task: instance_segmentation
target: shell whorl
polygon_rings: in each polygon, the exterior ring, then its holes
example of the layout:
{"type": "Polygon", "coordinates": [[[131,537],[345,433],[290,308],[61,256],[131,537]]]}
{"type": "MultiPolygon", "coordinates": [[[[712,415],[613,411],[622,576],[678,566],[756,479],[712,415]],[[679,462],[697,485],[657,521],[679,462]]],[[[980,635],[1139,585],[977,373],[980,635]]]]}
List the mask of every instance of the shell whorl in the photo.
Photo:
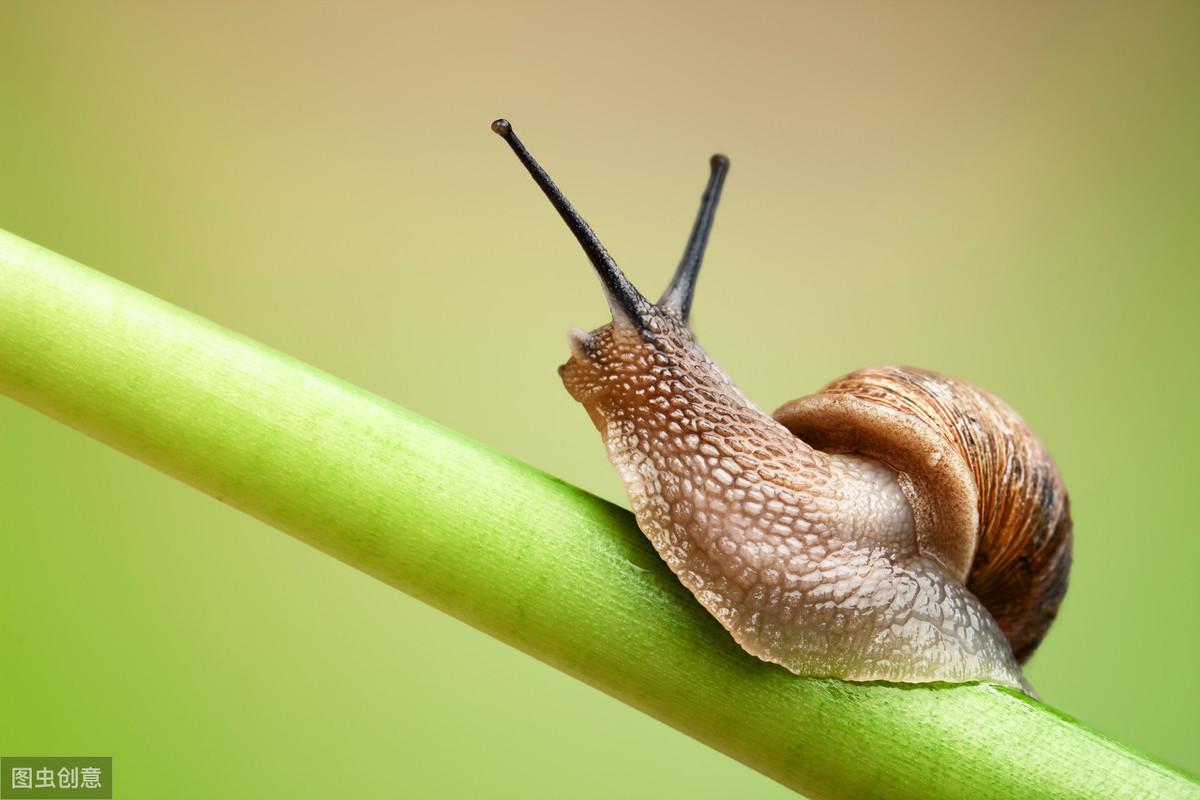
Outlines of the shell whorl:
{"type": "Polygon", "coordinates": [[[1066,590],[1071,554],[1072,527],[1068,496],[1052,457],[1022,419],[1002,400],[964,381],[911,367],[885,367],[857,371],[838,379],[818,393],[789,402],[775,412],[776,419],[809,444],[823,450],[860,453],[880,459],[899,472],[914,508],[921,545],[962,580],[995,618],[1020,663],[1033,653],[1053,620],[1066,590]]]}

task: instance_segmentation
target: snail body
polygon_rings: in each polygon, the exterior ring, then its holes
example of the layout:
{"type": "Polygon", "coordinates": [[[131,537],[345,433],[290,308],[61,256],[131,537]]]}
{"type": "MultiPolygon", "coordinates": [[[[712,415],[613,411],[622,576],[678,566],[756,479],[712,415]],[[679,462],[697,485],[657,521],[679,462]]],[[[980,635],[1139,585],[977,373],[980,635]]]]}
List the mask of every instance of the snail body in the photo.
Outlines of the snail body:
{"type": "Polygon", "coordinates": [[[505,138],[579,240],[600,276],[614,320],[592,332],[570,332],[571,358],[559,369],[565,388],[589,413],[623,482],[640,528],[679,579],[747,652],[799,674],[863,681],[954,682],[985,680],[1031,691],[1018,666],[1040,642],[1064,594],[1070,558],[1071,525],[1066,494],[1053,461],[1019,416],[995,397],[962,381],[913,368],[891,367],[855,372],[768,415],[747,400],[698,344],[687,323],[698,271],[729,161],[717,155],[685,255],[661,300],[653,304],[631,285],[590,229],[502,119],[492,129],[505,138]]]}

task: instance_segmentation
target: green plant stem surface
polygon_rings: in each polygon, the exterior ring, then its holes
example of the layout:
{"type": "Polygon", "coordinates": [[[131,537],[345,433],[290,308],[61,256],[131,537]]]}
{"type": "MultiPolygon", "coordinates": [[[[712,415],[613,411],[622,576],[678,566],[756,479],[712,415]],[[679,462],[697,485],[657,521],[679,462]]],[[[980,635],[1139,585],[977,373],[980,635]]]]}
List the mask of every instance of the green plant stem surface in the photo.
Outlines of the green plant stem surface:
{"type": "Polygon", "coordinates": [[[989,685],[903,687],[798,677],[746,655],[680,586],[642,537],[628,512],[312,367],[10,234],[0,232],[0,390],[557,667],[807,795],[822,798],[1200,798],[1196,782],[1018,693],[989,685]]]}

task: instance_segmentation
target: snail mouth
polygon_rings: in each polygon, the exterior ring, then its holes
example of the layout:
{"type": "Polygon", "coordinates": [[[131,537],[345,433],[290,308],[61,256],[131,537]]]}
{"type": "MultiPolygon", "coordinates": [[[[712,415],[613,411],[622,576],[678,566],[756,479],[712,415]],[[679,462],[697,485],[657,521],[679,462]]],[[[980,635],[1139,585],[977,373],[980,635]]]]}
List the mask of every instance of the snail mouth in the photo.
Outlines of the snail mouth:
{"type": "Polygon", "coordinates": [[[568,393],[584,407],[595,427],[603,433],[607,427],[606,417],[602,409],[606,399],[611,393],[611,386],[598,377],[590,361],[586,361],[573,356],[569,361],[558,367],[558,373],[568,393]]]}
{"type": "Polygon", "coordinates": [[[590,408],[596,405],[611,392],[611,388],[597,373],[594,363],[590,358],[575,355],[557,368],[557,372],[569,394],[577,401],[590,408]]]}
{"type": "Polygon", "coordinates": [[[567,391],[577,402],[581,403],[593,418],[593,422],[600,426],[596,419],[601,402],[611,393],[611,384],[605,380],[604,371],[597,358],[597,341],[595,335],[574,327],[566,334],[571,352],[571,357],[567,362],[559,366],[557,371],[567,391]]]}

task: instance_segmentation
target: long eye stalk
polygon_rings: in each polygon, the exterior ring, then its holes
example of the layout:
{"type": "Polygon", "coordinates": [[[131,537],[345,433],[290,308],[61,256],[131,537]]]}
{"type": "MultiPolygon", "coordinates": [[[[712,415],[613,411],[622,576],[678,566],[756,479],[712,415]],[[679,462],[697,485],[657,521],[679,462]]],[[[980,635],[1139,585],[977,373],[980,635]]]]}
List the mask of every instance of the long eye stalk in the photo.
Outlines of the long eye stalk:
{"type": "Polygon", "coordinates": [[[650,307],[649,303],[625,276],[593,231],[519,139],[506,119],[497,119],[491,125],[492,130],[506,141],[565,222],[580,244],[600,277],[615,319],[619,314],[629,321],[643,328],[646,313],[650,307]]]}
{"type": "Polygon", "coordinates": [[[730,164],[727,156],[716,154],[710,160],[711,172],[694,225],[682,258],[671,281],[658,303],[659,307],[674,310],[684,322],[688,321],[697,279],[723,186],[730,164]]]}

